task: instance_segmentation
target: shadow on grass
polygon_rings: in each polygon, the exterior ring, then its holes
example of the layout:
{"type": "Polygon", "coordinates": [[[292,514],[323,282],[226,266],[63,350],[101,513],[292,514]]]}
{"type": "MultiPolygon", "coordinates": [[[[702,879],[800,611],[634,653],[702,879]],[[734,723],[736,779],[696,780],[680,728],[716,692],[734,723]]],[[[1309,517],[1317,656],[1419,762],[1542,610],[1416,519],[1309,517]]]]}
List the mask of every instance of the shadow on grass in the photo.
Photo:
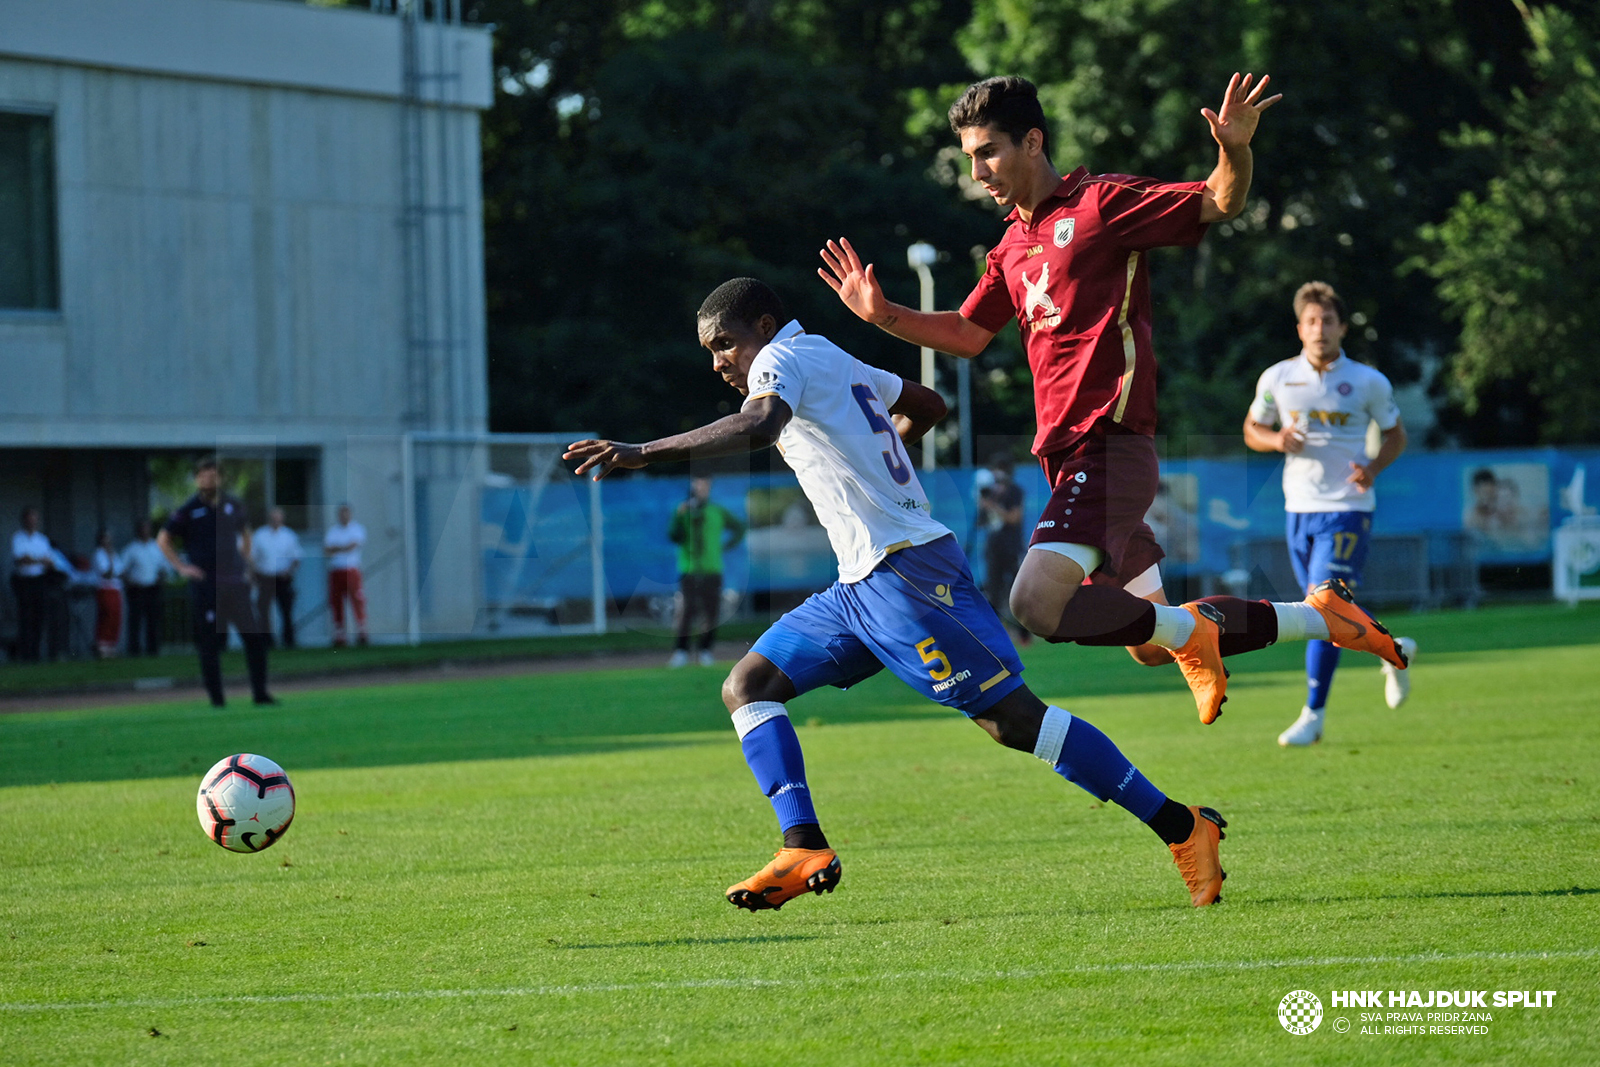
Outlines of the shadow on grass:
{"type": "Polygon", "coordinates": [[[1406,901],[1460,899],[1548,898],[1587,896],[1600,894],[1600,887],[1584,887],[1574,886],[1569,888],[1528,890],[1441,891],[1409,893],[1383,893],[1352,895],[1322,895],[1263,897],[1252,897],[1242,902],[1248,905],[1264,905],[1321,903],[1355,903],[1379,901],[1406,901]]]}
{"type": "MultiPolygon", "coordinates": [[[[216,761],[234,752],[255,752],[272,758],[294,773],[319,768],[367,767],[661,749],[713,742],[736,743],[720,694],[721,671],[610,670],[584,673],[530,675],[300,692],[269,708],[237,703],[216,711],[202,700],[90,710],[0,715],[0,786],[200,775],[216,761]]],[[[847,694],[830,689],[805,696],[790,705],[796,724],[834,724],[950,716],[956,713],[924,703],[893,679],[880,675],[847,694]]]]}
{"type": "MultiPolygon", "coordinates": [[[[220,758],[243,750],[267,755],[293,772],[318,768],[382,766],[665,748],[734,738],[719,694],[724,671],[609,670],[406,683],[299,692],[270,708],[234,704],[219,712],[195,697],[179,703],[101,709],[0,715],[0,786],[199,775],[220,758]]],[[[1545,605],[1399,617],[1396,627],[1415,636],[1430,653],[1600,643],[1599,603],[1574,609],[1545,605]]],[[[1186,689],[1174,666],[1150,669],[1136,664],[1121,650],[1037,643],[1025,652],[1028,685],[1046,698],[1149,694],[1179,697],[1186,689]]],[[[847,693],[825,688],[792,701],[789,711],[796,723],[838,724],[955,717],[960,713],[930,703],[884,672],[847,693]]],[[[1300,669],[1304,646],[1291,642],[1234,661],[1249,671],[1300,669]]]]}
{"type": "Polygon", "coordinates": [[[648,949],[676,947],[695,947],[721,945],[741,945],[815,941],[821,939],[818,935],[755,935],[742,937],[704,938],[688,937],[607,943],[559,944],[554,947],[565,950],[619,949],[639,948],[648,949]]]}

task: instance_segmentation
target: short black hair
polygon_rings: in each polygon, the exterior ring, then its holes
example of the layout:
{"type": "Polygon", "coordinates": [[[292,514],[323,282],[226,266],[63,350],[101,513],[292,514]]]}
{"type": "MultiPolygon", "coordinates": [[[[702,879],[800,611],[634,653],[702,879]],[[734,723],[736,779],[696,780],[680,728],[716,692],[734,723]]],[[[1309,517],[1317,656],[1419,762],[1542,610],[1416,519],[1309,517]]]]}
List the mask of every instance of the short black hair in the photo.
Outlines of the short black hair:
{"type": "Polygon", "coordinates": [[[1495,483],[1497,478],[1493,471],[1488,468],[1480,468],[1471,476],[1471,482],[1474,486],[1487,483],[1495,483]]]}
{"type": "Polygon", "coordinates": [[[195,463],[193,468],[193,472],[196,476],[203,471],[209,469],[216,470],[219,466],[216,457],[211,455],[200,457],[195,463]]]}
{"type": "Polygon", "coordinates": [[[753,326],[763,315],[771,314],[779,327],[788,321],[782,300],[772,288],[758,279],[747,277],[738,277],[725,282],[714,290],[703,302],[697,314],[697,322],[716,324],[731,321],[753,326]]]}
{"type": "Polygon", "coordinates": [[[1048,160],[1051,150],[1051,134],[1035,85],[1021,76],[999,76],[972,84],[949,109],[948,116],[952,131],[959,135],[962,128],[991,127],[1007,134],[1015,144],[1020,144],[1030,129],[1038,128],[1043,135],[1042,152],[1048,160]]]}

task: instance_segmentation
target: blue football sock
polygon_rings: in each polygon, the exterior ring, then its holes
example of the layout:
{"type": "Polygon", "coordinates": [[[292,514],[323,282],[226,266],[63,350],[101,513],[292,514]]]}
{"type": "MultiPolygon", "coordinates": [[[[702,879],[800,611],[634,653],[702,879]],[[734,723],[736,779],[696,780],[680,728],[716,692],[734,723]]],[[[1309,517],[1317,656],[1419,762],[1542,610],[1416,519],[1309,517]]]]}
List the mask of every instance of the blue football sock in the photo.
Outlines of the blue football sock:
{"type": "Polygon", "coordinates": [[[1057,772],[1101,800],[1112,800],[1146,823],[1160,811],[1167,798],[1138,771],[1109,738],[1090,723],[1052,705],[1047,709],[1035,750],[1036,756],[1052,764],[1057,772]]]}
{"type": "Polygon", "coordinates": [[[782,704],[774,702],[758,702],[743,706],[735,712],[733,718],[746,761],[764,794],[768,797],[778,818],[781,832],[798,825],[819,823],[806,780],[803,756],[797,736],[782,704]]]}
{"type": "Polygon", "coordinates": [[[1334,674],[1340,659],[1340,649],[1329,641],[1321,640],[1312,640],[1307,642],[1306,657],[1306,669],[1308,685],[1307,707],[1313,710],[1321,710],[1327,702],[1334,674]]]}

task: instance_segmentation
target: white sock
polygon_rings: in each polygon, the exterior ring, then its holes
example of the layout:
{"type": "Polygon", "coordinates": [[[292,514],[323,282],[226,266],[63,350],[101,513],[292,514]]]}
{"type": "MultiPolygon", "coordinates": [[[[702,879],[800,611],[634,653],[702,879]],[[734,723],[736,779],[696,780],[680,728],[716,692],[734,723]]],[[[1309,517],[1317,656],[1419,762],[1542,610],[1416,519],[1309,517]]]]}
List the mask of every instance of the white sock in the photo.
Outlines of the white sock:
{"type": "Polygon", "coordinates": [[[732,722],[738,737],[742,742],[746,735],[770,719],[782,716],[787,717],[786,705],[778,702],[764,701],[744,705],[732,713],[732,722]]]}
{"type": "Polygon", "coordinates": [[[1182,647],[1191,638],[1196,622],[1195,617],[1187,610],[1181,607],[1155,604],[1156,623],[1151,642],[1170,650],[1182,647]]]}
{"type": "Polygon", "coordinates": [[[1042,721],[1034,752],[1035,756],[1053,767],[1059,762],[1063,745],[1072,721],[1070,712],[1055,706],[1048,706],[1042,721]]]}
{"type": "Polygon", "coordinates": [[[1292,640],[1309,640],[1313,639],[1328,640],[1330,636],[1325,618],[1314,606],[1303,602],[1272,602],[1277,617],[1279,641],[1292,640]]]}

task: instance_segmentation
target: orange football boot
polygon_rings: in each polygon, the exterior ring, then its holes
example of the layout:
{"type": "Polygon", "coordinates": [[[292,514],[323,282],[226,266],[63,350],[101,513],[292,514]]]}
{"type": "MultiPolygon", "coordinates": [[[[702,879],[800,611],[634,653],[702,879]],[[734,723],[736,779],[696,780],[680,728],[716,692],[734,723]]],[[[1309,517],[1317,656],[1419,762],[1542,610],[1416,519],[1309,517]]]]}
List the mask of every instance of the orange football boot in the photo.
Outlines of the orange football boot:
{"type": "Polygon", "coordinates": [[[1189,810],[1195,819],[1195,826],[1189,838],[1184,843],[1168,845],[1190,892],[1194,907],[1207,906],[1221,901],[1221,889],[1227,873],[1221,868],[1218,843],[1227,836],[1221,830],[1228,825],[1226,821],[1214,808],[1190,806],[1189,810]]]}
{"type": "Polygon", "coordinates": [[[1194,695],[1201,723],[1209,725],[1221,714],[1221,705],[1226,702],[1226,682],[1228,674],[1222,663],[1219,645],[1221,631],[1221,613],[1210,604],[1191,603],[1182,605],[1197,621],[1188,641],[1180,648],[1172,650],[1172,655],[1194,695]]]}
{"type": "Polygon", "coordinates": [[[841,878],[841,864],[833,849],[812,850],[795,848],[783,848],[775,854],[774,860],[753,876],[729,888],[725,894],[730,903],[749,910],[779,909],[786,902],[806,892],[816,893],[833,892],[841,878]]]}
{"type": "Polygon", "coordinates": [[[1372,653],[1401,671],[1407,668],[1408,660],[1403,649],[1386,628],[1355,603],[1352,592],[1343,580],[1335,578],[1324,581],[1314,588],[1304,601],[1321,613],[1327,624],[1331,642],[1340,648],[1372,653]]]}

